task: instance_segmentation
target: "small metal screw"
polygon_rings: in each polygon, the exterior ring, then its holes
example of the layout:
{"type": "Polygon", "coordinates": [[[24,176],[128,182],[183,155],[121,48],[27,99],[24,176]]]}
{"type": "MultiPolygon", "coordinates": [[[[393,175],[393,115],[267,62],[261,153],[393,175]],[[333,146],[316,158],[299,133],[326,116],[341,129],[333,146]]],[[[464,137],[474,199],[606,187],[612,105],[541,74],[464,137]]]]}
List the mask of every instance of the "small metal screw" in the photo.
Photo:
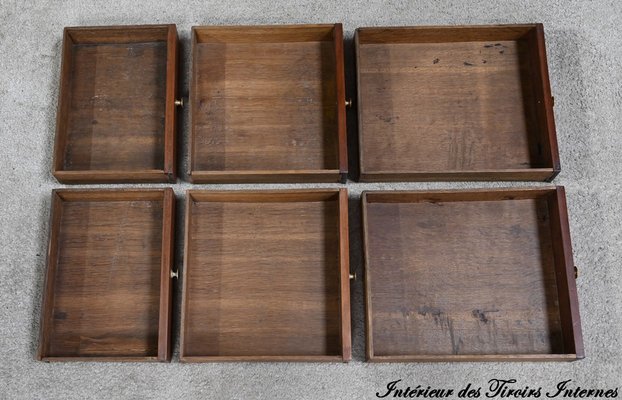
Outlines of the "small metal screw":
{"type": "Polygon", "coordinates": [[[174,101],[174,103],[175,105],[183,108],[184,106],[184,102],[183,98],[179,99],[178,99],[174,101]]]}
{"type": "Polygon", "coordinates": [[[356,273],[350,273],[349,275],[349,279],[352,280],[356,281],[357,277],[356,273]]]}
{"type": "Polygon", "coordinates": [[[347,108],[351,108],[352,104],[352,100],[351,99],[347,99],[346,98],[345,105],[347,108]]]}
{"type": "Polygon", "coordinates": [[[179,276],[179,272],[177,271],[173,271],[171,270],[170,274],[171,278],[178,278],[179,276]]]}

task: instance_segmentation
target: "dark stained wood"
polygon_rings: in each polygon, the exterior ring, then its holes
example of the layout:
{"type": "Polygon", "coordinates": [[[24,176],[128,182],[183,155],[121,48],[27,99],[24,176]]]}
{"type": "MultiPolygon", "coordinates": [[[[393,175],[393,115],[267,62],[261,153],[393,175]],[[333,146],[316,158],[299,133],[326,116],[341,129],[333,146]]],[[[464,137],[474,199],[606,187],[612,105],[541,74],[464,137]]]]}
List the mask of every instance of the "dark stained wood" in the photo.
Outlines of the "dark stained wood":
{"type": "MultiPolygon", "coordinates": [[[[248,183],[249,181],[267,183],[301,183],[300,172],[296,170],[278,171],[248,171],[226,171],[222,172],[210,171],[195,171],[192,175],[191,181],[201,183],[205,182],[214,183],[248,183]]],[[[330,181],[337,175],[338,170],[331,171],[327,170],[306,170],[303,181],[306,183],[318,183],[330,181]]]]}
{"type": "Polygon", "coordinates": [[[165,121],[164,144],[166,150],[164,152],[164,171],[167,173],[169,182],[175,182],[177,174],[176,157],[176,139],[177,113],[178,107],[175,103],[177,96],[177,79],[179,59],[178,40],[176,26],[172,25],[168,30],[167,43],[166,91],[166,104],[165,121]]]}
{"type": "Polygon", "coordinates": [[[585,356],[579,308],[572,251],[565,192],[564,187],[557,187],[556,191],[550,194],[549,205],[549,211],[551,218],[551,228],[553,236],[560,239],[553,242],[553,247],[556,263],[557,289],[560,294],[560,300],[559,304],[561,316],[564,346],[570,352],[574,352],[577,358],[582,360],[585,356]]]}
{"type": "Polygon", "coordinates": [[[83,27],[65,28],[53,175],[64,183],[121,182],[175,182],[175,104],[177,53],[177,33],[174,25],[154,25],[147,26],[83,27]]]}
{"type": "Polygon", "coordinates": [[[559,170],[559,166],[542,26],[535,24],[513,26],[378,28],[359,28],[355,36],[357,64],[361,181],[442,180],[550,180],[559,170]]]}
{"type": "Polygon", "coordinates": [[[198,42],[242,43],[284,43],[307,42],[329,41],[333,39],[335,26],[341,24],[306,24],[304,25],[270,25],[248,26],[243,25],[225,26],[213,26],[193,27],[193,34],[196,38],[198,42]]]}
{"type": "Polygon", "coordinates": [[[335,71],[336,83],[337,117],[338,129],[339,151],[339,167],[341,176],[340,181],[345,184],[347,180],[348,163],[347,146],[346,108],[345,85],[344,57],[343,44],[343,33],[341,24],[336,24],[333,33],[336,73],[335,71]]]}
{"type": "Polygon", "coordinates": [[[475,171],[470,172],[458,171],[453,172],[449,171],[445,172],[423,172],[401,173],[397,174],[393,172],[365,172],[361,173],[360,181],[369,182],[415,181],[425,181],[429,182],[448,181],[479,181],[483,180],[492,181],[502,180],[507,181],[513,180],[538,181],[550,180],[555,177],[551,175],[551,169],[547,168],[530,168],[528,169],[515,169],[497,170],[475,171]]]}
{"type": "Polygon", "coordinates": [[[554,169],[553,175],[546,180],[552,181],[561,170],[553,108],[554,102],[550,87],[548,67],[545,44],[543,24],[536,24],[535,29],[530,30],[527,36],[528,46],[530,53],[530,58],[531,76],[534,82],[534,102],[537,106],[536,107],[538,129],[542,132],[548,132],[549,146],[542,146],[543,155],[546,159],[550,159],[554,169]]]}
{"type": "Polygon", "coordinates": [[[511,41],[520,39],[524,37],[534,28],[535,24],[515,25],[467,26],[429,26],[407,27],[381,27],[361,28],[357,29],[360,44],[379,44],[394,43],[399,44],[422,43],[450,43],[476,41],[511,41]]]}
{"type": "Polygon", "coordinates": [[[238,192],[191,191],[187,192],[185,258],[180,359],[185,362],[210,361],[348,361],[351,355],[347,220],[347,191],[342,190],[325,190],[246,191],[238,192]]]}
{"type": "Polygon", "coordinates": [[[164,191],[163,206],[162,231],[162,251],[160,275],[159,312],[158,345],[158,358],[161,360],[170,360],[172,352],[171,339],[172,305],[173,301],[172,290],[173,292],[171,271],[174,266],[174,252],[175,212],[175,195],[172,189],[168,189],[164,191]]]}
{"type": "Polygon", "coordinates": [[[565,215],[563,188],[534,188],[530,189],[487,189],[470,191],[368,192],[363,193],[363,225],[367,321],[367,356],[370,361],[520,361],[573,360],[583,357],[582,343],[576,291],[568,262],[572,262],[568,231],[564,235],[559,215],[565,215]],[[566,257],[571,258],[560,260],[560,252],[566,257]]]}
{"type": "Polygon", "coordinates": [[[340,272],[340,305],[341,339],[342,357],[344,361],[350,361],[352,356],[351,335],[350,275],[349,260],[349,235],[348,212],[348,196],[347,189],[339,189],[339,250],[340,272]]]}
{"type": "Polygon", "coordinates": [[[171,29],[176,25],[118,25],[116,26],[71,27],[65,29],[67,33],[74,43],[97,45],[102,44],[108,45],[112,43],[123,44],[141,43],[159,41],[166,41],[171,29]]]}
{"type": "Polygon", "coordinates": [[[46,279],[42,310],[38,359],[48,361],[166,361],[170,360],[170,271],[172,260],[174,197],[172,189],[157,190],[54,190],[52,196],[52,210],[46,279]]]}
{"type": "Polygon", "coordinates": [[[345,137],[345,110],[341,24],[309,26],[194,27],[192,32],[191,125],[191,156],[189,177],[192,182],[202,183],[219,182],[296,182],[339,181],[347,172],[347,159],[345,137]]]}

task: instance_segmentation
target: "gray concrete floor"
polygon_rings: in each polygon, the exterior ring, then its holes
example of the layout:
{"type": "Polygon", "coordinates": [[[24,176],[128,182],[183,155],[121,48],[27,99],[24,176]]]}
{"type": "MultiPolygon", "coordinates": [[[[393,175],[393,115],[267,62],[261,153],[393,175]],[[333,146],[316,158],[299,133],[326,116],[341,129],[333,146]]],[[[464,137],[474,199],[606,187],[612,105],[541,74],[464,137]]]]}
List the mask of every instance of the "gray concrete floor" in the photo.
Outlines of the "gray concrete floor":
{"type": "MultiPolygon", "coordinates": [[[[583,387],[622,387],[622,284],[622,206],[621,197],[622,149],[620,121],[622,117],[622,3],[618,1],[450,1],[289,1],[257,0],[249,3],[225,1],[147,2],[122,0],[91,5],[84,1],[48,2],[1,1],[0,12],[0,190],[2,197],[0,233],[0,398],[15,399],[164,398],[211,398],[338,399],[371,398],[391,380],[401,379],[412,385],[459,388],[468,382],[482,386],[491,378],[517,379],[520,386],[552,386],[561,380],[571,379],[583,387]],[[50,190],[61,187],[50,174],[55,123],[62,30],[64,26],[157,23],[176,23],[184,46],[184,69],[187,65],[190,26],[206,24],[273,24],[343,22],[346,36],[351,38],[356,27],[382,25],[480,24],[542,22],[545,26],[552,90],[556,100],[555,112],[563,172],[554,182],[566,186],[575,261],[582,271],[578,286],[587,359],[573,363],[539,363],[411,364],[371,365],[364,362],[362,283],[354,283],[352,296],[354,361],[348,364],[248,363],[182,365],[175,360],[170,364],[67,363],[49,364],[35,361],[48,227],[50,190]]],[[[409,189],[540,185],[529,183],[494,183],[364,184],[349,182],[352,228],[352,268],[360,273],[361,263],[357,211],[359,193],[366,189],[409,189]]],[[[174,187],[179,197],[192,185],[182,182],[174,187]]],[[[187,138],[180,134],[181,154],[187,155],[187,138]]],[[[271,185],[267,187],[298,187],[303,185],[271,185]]],[[[216,186],[220,189],[256,186],[216,186]]],[[[351,71],[348,86],[352,92],[351,71]]],[[[187,78],[181,84],[187,91],[187,78]]],[[[175,325],[179,322],[177,307],[175,325]]]]}

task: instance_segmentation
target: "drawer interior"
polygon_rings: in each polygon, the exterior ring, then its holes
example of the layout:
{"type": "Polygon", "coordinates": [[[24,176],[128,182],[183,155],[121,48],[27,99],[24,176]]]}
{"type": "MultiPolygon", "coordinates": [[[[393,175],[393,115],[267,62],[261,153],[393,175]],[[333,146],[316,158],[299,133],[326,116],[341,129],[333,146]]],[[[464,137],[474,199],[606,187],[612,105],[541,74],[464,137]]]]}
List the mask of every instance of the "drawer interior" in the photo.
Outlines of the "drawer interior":
{"type": "Polygon", "coordinates": [[[338,149],[338,118],[335,43],[333,36],[334,26],[312,27],[198,27],[193,29],[192,126],[192,171],[248,171],[335,170],[339,168],[338,149]]]}
{"type": "Polygon", "coordinates": [[[142,27],[117,29],[68,29],[65,38],[65,61],[69,64],[63,76],[63,103],[59,123],[59,142],[62,146],[58,169],[68,171],[147,171],[164,169],[165,139],[165,117],[167,82],[167,27],[142,27]]]}
{"type": "Polygon", "coordinates": [[[364,29],[358,30],[357,57],[359,95],[361,166],[363,173],[433,173],[522,170],[545,168],[552,174],[553,164],[543,101],[543,86],[535,27],[460,28],[364,29]]]}
{"type": "Polygon", "coordinates": [[[202,192],[195,192],[189,194],[182,331],[182,360],[189,361],[229,358],[246,359],[309,357],[319,360],[326,356],[338,361],[341,353],[339,197],[337,192],[269,195],[202,192]]]}
{"type": "Polygon", "coordinates": [[[100,198],[90,193],[62,192],[56,194],[54,211],[57,224],[53,226],[51,254],[43,322],[43,333],[41,355],[45,358],[94,358],[113,357],[121,359],[156,358],[158,354],[160,298],[163,238],[163,192],[153,192],[145,194],[125,193],[126,198],[111,199],[109,193],[100,198]]]}
{"type": "MultiPolygon", "coordinates": [[[[556,241],[559,237],[549,193],[515,199],[474,194],[469,199],[459,199],[459,193],[445,199],[434,194],[370,194],[366,198],[365,231],[367,268],[368,324],[372,356],[379,357],[493,355],[525,355],[574,353],[572,348],[565,348],[564,331],[569,327],[563,317],[564,298],[558,289],[556,256],[556,241]]],[[[572,335],[572,328],[565,334],[572,335]]]]}

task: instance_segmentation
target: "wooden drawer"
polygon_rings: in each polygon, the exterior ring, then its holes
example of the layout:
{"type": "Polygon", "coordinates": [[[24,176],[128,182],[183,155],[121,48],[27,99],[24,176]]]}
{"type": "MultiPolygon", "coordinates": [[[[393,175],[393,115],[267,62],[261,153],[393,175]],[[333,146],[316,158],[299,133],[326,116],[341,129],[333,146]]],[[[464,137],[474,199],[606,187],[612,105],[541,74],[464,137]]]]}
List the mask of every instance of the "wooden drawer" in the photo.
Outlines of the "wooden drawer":
{"type": "Polygon", "coordinates": [[[518,361],[573,360],[583,358],[584,354],[565,198],[563,186],[553,188],[402,192],[365,192],[362,197],[364,246],[366,276],[367,358],[371,361],[518,361]]]}
{"type": "Polygon", "coordinates": [[[355,36],[358,88],[359,137],[361,181],[541,180],[553,180],[560,168],[542,24],[527,25],[379,28],[358,28],[355,36]]]}
{"type": "Polygon", "coordinates": [[[189,191],[187,195],[180,358],[184,362],[210,361],[349,361],[351,352],[347,190],[321,190],[249,191],[189,191]]]}
{"type": "Polygon", "coordinates": [[[196,183],[236,182],[345,182],[347,175],[347,161],[342,24],[329,25],[239,26],[225,26],[193,27],[192,32],[192,51],[190,161],[190,180],[196,183]]]}
{"type": "Polygon", "coordinates": [[[89,27],[65,28],[64,35],[53,174],[62,183],[126,182],[174,182],[176,178],[175,157],[175,104],[177,61],[177,35],[175,25],[149,25],[143,26],[89,27]]]}
{"type": "Polygon", "coordinates": [[[104,361],[169,361],[171,356],[170,337],[171,303],[171,269],[173,253],[174,195],[171,189],[158,190],[53,190],[48,261],[41,316],[39,359],[47,361],[93,360],[104,361]]]}

